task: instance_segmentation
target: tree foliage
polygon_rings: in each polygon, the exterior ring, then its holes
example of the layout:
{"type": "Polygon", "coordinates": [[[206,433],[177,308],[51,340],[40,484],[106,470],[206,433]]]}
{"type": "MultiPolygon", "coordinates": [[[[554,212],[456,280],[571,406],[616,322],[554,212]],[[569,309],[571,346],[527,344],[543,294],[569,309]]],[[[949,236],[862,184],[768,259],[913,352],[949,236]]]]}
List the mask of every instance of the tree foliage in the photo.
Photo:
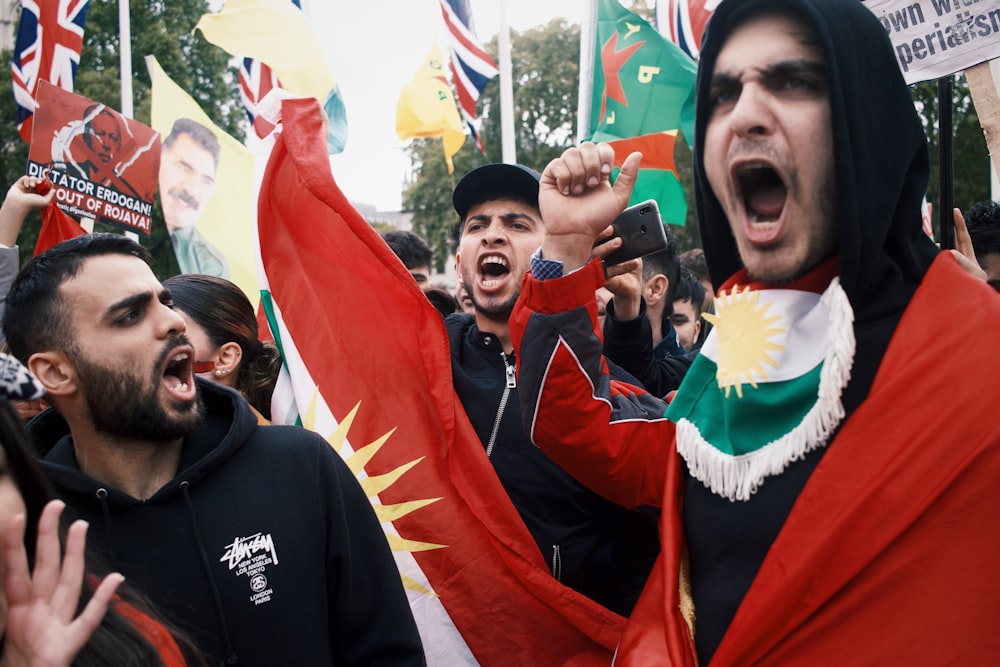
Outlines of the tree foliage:
{"type": "MultiPolygon", "coordinates": [[[[547,25],[521,32],[511,30],[511,37],[515,146],[517,162],[541,171],[545,165],[575,143],[577,86],[579,72],[580,26],[556,18],[547,25]]],[[[412,213],[414,230],[426,239],[434,250],[435,269],[441,271],[455,247],[451,234],[457,219],[451,203],[451,194],[457,178],[479,165],[502,161],[501,121],[499,77],[495,77],[484,89],[479,100],[482,123],[481,130],[486,154],[480,154],[470,139],[455,157],[455,175],[448,175],[439,139],[416,140],[407,148],[416,176],[403,195],[404,209],[412,213]]],[[[485,46],[496,58],[497,44],[495,39],[485,46]]]]}
{"type": "MultiPolygon", "coordinates": [[[[135,119],[150,124],[151,83],[144,59],[146,55],[154,55],[168,75],[194,98],[217,125],[238,139],[244,138],[246,121],[239,99],[236,69],[229,64],[230,56],[204,39],[200,32],[192,32],[199,18],[210,9],[206,0],[130,0],[133,102],[135,119]]],[[[74,92],[120,111],[121,104],[118,0],[90,0],[83,47],[74,92]]],[[[0,166],[6,187],[23,174],[27,159],[28,146],[16,134],[16,106],[9,92],[0,102],[0,166]]],[[[158,203],[154,207],[151,239],[141,241],[154,253],[156,273],[162,278],[178,272],[158,203]]],[[[25,223],[19,242],[23,262],[30,256],[40,225],[39,216],[32,216],[25,223]]],[[[10,51],[0,54],[0,67],[8,73],[11,56],[10,51]]],[[[97,224],[97,231],[109,231],[113,228],[97,224]]]]}
{"type": "MultiPolygon", "coordinates": [[[[547,163],[576,143],[580,46],[580,26],[555,18],[548,25],[521,32],[511,31],[511,37],[515,147],[517,162],[541,171],[547,163]]],[[[451,232],[457,218],[450,203],[455,178],[449,178],[439,140],[418,140],[409,145],[409,156],[414,167],[415,177],[403,194],[404,208],[413,214],[413,228],[434,248],[436,269],[442,271],[449,255],[455,248],[451,232]]],[[[474,167],[502,160],[501,120],[499,78],[495,78],[483,89],[479,104],[486,155],[479,153],[470,140],[455,157],[455,175],[459,177],[474,167]]],[[[672,227],[681,250],[700,245],[694,213],[691,184],[690,151],[682,141],[677,143],[676,158],[680,179],[689,197],[688,224],[684,227],[672,227]]],[[[648,14],[652,11],[640,3],[634,3],[632,10],[648,14]]],[[[495,39],[486,46],[492,54],[498,53],[495,39]]]]}

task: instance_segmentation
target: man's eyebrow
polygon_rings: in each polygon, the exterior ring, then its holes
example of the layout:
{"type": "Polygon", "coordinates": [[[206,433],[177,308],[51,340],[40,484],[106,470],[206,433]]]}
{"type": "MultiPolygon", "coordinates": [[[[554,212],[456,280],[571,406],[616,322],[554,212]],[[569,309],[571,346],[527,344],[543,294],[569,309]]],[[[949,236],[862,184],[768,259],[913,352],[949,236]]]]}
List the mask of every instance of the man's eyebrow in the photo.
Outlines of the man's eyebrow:
{"type": "MultiPolygon", "coordinates": [[[[523,219],[535,221],[537,220],[535,216],[525,212],[512,211],[500,214],[497,217],[506,222],[523,219]]],[[[466,218],[466,222],[473,220],[488,220],[493,216],[484,213],[480,214],[471,215],[466,218]]]]}
{"type": "Polygon", "coordinates": [[[153,298],[152,292],[143,292],[128,296],[109,306],[106,311],[106,315],[112,315],[120,311],[149,303],[153,298]]]}
{"type": "Polygon", "coordinates": [[[714,72],[710,81],[710,88],[727,88],[739,83],[739,79],[735,75],[728,72],[714,72]]]}
{"type": "Polygon", "coordinates": [[[501,218],[506,221],[510,221],[524,219],[535,221],[535,217],[528,213],[522,212],[511,212],[502,215],[501,218]]]}
{"type": "MultiPolygon", "coordinates": [[[[826,68],[824,63],[811,59],[797,59],[793,60],[784,60],[773,63],[763,68],[761,72],[761,78],[766,79],[778,78],[789,75],[806,73],[826,78],[826,68]]],[[[727,87],[740,84],[740,78],[734,73],[727,71],[722,71],[714,73],[711,80],[711,87],[727,87]]]]}
{"type": "Polygon", "coordinates": [[[797,59],[793,60],[779,61],[763,69],[763,78],[769,78],[780,77],[795,74],[809,74],[826,79],[826,69],[825,64],[819,61],[811,59],[797,59]]]}

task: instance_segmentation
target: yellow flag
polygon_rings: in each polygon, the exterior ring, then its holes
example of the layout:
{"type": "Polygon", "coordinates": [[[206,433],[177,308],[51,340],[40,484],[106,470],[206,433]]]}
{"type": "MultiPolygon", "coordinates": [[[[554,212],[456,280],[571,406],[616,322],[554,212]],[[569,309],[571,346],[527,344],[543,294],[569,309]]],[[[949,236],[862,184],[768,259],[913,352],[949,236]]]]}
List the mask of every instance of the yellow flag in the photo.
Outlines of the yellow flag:
{"type": "Polygon", "coordinates": [[[244,291],[256,307],[259,296],[252,228],[254,156],[246,147],[216,126],[190,96],[166,75],[153,56],[147,56],[146,61],[152,83],[151,125],[164,139],[159,182],[159,194],[165,218],[182,272],[207,273],[230,279],[244,291]]]}
{"type": "Polygon", "coordinates": [[[446,76],[446,70],[439,48],[435,42],[428,57],[418,70],[411,83],[402,89],[397,106],[396,131],[400,139],[420,137],[442,137],[445,155],[449,173],[454,171],[452,157],[465,142],[465,135],[455,100],[446,76]]]}
{"type": "Polygon", "coordinates": [[[315,30],[303,11],[287,0],[227,0],[220,12],[204,14],[196,26],[208,41],[236,56],[255,58],[268,65],[277,75],[284,89],[296,95],[317,97],[322,104],[336,84],[315,30]]]}

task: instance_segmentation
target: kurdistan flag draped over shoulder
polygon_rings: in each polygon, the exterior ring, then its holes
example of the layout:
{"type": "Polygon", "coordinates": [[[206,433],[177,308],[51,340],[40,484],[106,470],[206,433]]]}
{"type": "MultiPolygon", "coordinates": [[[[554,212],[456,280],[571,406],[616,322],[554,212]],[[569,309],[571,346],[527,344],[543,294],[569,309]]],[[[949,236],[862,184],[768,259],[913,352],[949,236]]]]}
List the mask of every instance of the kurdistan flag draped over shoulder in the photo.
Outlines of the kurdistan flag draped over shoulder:
{"type": "Polygon", "coordinates": [[[747,501],[767,477],[779,474],[791,463],[824,445],[845,415],[841,395],[849,379],[854,357],[853,311],[836,275],[839,265],[835,258],[781,289],[751,281],[744,268],[722,286],[713,314],[706,315],[714,327],[665,413],[677,425],[676,445],[691,474],[717,495],[733,500],[747,501]]]}
{"type": "Polygon", "coordinates": [[[324,147],[323,115],[315,99],[286,99],[282,104],[278,130],[263,142],[256,173],[257,235],[262,304],[289,371],[276,392],[272,410],[275,421],[300,422],[324,435],[354,469],[375,506],[397,560],[431,665],[608,665],[624,625],[623,619],[555,581],[494,473],[452,387],[449,347],[442,319],[389,248],[349,203],[334,182],[324,147]]]}

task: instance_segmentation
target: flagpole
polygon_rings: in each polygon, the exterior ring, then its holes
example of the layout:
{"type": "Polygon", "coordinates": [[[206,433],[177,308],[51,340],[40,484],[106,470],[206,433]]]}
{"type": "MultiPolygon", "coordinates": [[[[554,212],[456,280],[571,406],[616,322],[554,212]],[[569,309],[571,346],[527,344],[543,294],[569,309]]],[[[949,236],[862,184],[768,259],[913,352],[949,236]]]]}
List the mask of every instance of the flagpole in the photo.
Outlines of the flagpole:
{"type": "Polygon", "coordinates": [[[581,142],[591,135],[590,118],[594,76],[593,70],[595,58],[596,32],[596,0],[589,0],[588,12],[584,23],[581,27],[581,45],[580,49],[577,136],[577,141],[581,142]]]}
{"type": "Polygon", "coordinates": [[[501,119],[502,145],[502,162],[509,164],[517,164],[515,140],[512,82],[511,47],[509,28],[506,15],[506,0],[499,0],[500,24],[498,35],[498,48],[501,119]]]}
{"type": "Polygon", "coordinates": [[[121,98],[121,113],[128,118],[134,118],[131,56],[130,10],[128,0],[119,0],[120,52],[121,98]]]}
{"type": "MultiPolygon", "coordinates": [[[[134,110],[132,80],[130,16],[129,0],[118,0],[119,13],[120,45],[121,106],[121,114],[130,119],[134,117],[134,110]]],[[[139,237],[137,233],[125,231],[126,236],[137,242],[139,237]]]]}

